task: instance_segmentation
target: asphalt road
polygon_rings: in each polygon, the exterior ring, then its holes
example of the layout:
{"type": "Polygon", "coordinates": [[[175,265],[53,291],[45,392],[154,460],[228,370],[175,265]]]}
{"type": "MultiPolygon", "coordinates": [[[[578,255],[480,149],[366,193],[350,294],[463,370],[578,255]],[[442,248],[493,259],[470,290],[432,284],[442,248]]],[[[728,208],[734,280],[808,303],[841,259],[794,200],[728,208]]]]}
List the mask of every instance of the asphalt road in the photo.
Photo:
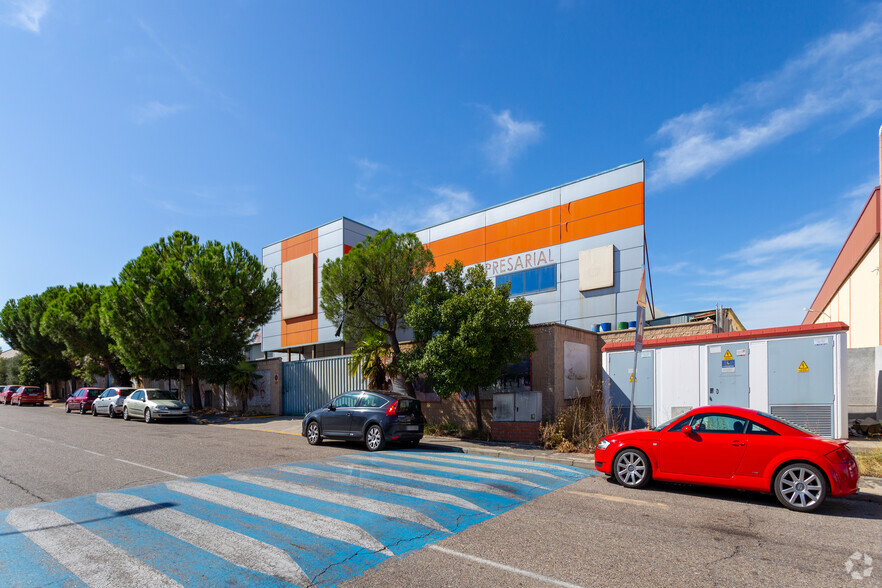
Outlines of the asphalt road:
{"type": "MultiPolygon", "coordinates": [[[[627,490],[598,475],[562,487],[402,557],[391,557],[346,582],[343,586],[633,586],[644,585],[719,586],[882,586],[882,504],[834,498],[814,514],[795,513],[782,508],[772,496],[656,483],[643,490],[627,490]],[[875,560],[875,569],[859,581],[847,573],[869,570],[864,554],[875,560]]],[[[365,453],[357,446],[332,443],[313,448],[296,436],[233,428],[171,423],[148,424],[64,413],[63,407],[0,407],[0,510],[89,494],[242,469],[365,453]]]]}
{"type": "Polygon", "coordinates": [[[0,405],[0,510],[175,479],[327,457],[361,451],[358,447],[335,443],[313,448],[298,436],[198,425],[172,421],[154,424],[73,413],[66,414],[63,405],[33,406],[0,405]]]}

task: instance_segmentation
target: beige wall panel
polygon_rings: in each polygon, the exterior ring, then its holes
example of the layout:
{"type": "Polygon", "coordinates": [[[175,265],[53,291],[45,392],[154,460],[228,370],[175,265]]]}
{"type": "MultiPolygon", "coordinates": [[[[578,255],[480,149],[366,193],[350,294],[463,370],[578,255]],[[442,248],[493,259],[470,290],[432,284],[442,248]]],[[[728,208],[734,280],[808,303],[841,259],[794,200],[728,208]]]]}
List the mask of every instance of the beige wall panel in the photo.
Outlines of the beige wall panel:
{"type": "Polygon", "coordinates": [[[879,334],[879,303],[880,299],[878,267],[879,263],[879,241],[869,250],[855,269],[849,279],[851,298],[850,302],[851,318],[849,336],[850,340],[849,347],[857,348],[866,347],[873,347],[880,345],[879,334]]]}
{"type": "Polygon", "coordinates": [[[309,254],[299,258],[285,262],[282,266],[282,319],[289,319],[313,314],[315,310],[314,290],[315,268],[315,254],[309,254]]]}
{"type": "Polygon", "coordinates": [[[614,257],[613,244],[603,246],[579,252],[579,290],[583,292],[591,290],[610,287],[614,286],[614,257]]]}

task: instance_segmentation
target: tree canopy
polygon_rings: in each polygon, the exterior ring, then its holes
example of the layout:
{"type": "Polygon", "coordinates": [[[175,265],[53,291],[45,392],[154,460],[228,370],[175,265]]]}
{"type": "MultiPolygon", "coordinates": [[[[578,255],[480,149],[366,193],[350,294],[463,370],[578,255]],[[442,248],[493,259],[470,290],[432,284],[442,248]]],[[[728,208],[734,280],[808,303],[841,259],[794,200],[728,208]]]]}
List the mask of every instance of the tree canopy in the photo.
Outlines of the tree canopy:
{"type": "Polygon", "coordinates": [[[71,364],[64,354],[65,346],[43,333],[40,328],[42,319],[48,307],[67,291],[61,285],[49,288],[38,295],[25,296],[17,300],[9,300],[0,313],[0,334],[12,347],[27,356],[29,380],[33,381],[34,374],[38,374],[39,384],[71,377],[71,364]]]}
{"type": "Polygon", "coordinates": [[[201,409],[201,399],[197,391],[199,378],[215,378],[221,372],[231,373],[242,359],[242,351],[259,327],[267,322],[280,305],[280,289],[274,275],[266,279],[261,261],[236,242],[224,245],[216,241],[199,242],[199,238],[182,230],[143,249],[141,255],[128,263],[108,288],[101,302],[101,328],[115,341],[111,348],[130,372],[153,378],[165,378],[177,373],[177,366],[183,364],[185,373],[192,377],[194,384],[193,407],[201,409]]]}
{"type": "Polygon", "coordinates": [[[95,376],[109,374],[121,385],[131,385],[131,375],[119,359],[110,349],[114,341],[101,330],[100,319],[101,300],[105,287],[80,283],[65,290],[51,303],[43,315],[40,324],[40,332],[65,347],[65,355],[76,365],[75,374],[86,381],[92,381],[95,376]]]}
{"type": "Polygon", "coordinates": [[[508,283],[494,287],[481,264],[469,268],[464,274],[462,264],[458,261],[441,273],[431,276],[406,317],[407,322],[413,329],[418,343],[407,355],[404,364],[410,374],[427,374],[434,390],[439,396],[448,397],[463,390],[474,392],[476,421],[479,429],[483,429],[483,419],[480,411],[479,388],[489,386],[501,376],[504,366],[521,360],[535,349],[535,342],[528,325],[533,304],[521,297],[510,298],[508,283]]]}
{"type": "MultiPolygon", "coordinates": [[[[327,261],[322,268],[321,308],[328,320],[342,325],[345,340],[362,342],[373,332],[382,333],[387,339],[391,348],[393,369],[398,363],[401,352],[398,336],[399,330],[405,327],[404,314],[422,290],[422,282],[434,266],[433,255],[413,233],[398,234],[386,229],[364,239],[341,258],[327,261]]],[[[412,395],[412,386],[406,385],[412,395]]]]}

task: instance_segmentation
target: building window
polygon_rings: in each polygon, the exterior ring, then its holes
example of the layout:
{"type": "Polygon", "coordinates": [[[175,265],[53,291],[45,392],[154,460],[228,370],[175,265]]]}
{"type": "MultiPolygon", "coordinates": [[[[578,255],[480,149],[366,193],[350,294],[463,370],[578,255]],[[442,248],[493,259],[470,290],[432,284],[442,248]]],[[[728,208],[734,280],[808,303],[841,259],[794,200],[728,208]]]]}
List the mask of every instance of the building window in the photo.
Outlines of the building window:
{"type": "Polygon", "coordinates": [[[510,295],[514,296],[527,295],[548,291],[556,290],[557,284],[557,264],[537,268],[513,273],[496,277],[496,286],[509,281],[511,285],[510,295]]]}

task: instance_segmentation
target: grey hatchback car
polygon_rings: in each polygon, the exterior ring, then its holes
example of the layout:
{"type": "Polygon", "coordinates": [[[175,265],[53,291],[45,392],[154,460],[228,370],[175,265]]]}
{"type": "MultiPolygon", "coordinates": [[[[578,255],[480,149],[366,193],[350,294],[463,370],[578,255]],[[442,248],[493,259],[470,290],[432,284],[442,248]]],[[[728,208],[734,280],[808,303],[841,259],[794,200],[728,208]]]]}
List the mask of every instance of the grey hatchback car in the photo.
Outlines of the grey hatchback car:
{"type": "Polygon", "coordinates": [[[333,439],[363,441],[369,451],[377,451],[383,449],[387,441],[403,442],[415,447],[422,438],[426,421],[421,410],[420,401],[404,394],[386,391],[366,390],[350,391],[339,396],[323,407],[308,413],[303,419],[302,431],[303,435],[311,445],[317,445],[324,439],[333,439]]]}

